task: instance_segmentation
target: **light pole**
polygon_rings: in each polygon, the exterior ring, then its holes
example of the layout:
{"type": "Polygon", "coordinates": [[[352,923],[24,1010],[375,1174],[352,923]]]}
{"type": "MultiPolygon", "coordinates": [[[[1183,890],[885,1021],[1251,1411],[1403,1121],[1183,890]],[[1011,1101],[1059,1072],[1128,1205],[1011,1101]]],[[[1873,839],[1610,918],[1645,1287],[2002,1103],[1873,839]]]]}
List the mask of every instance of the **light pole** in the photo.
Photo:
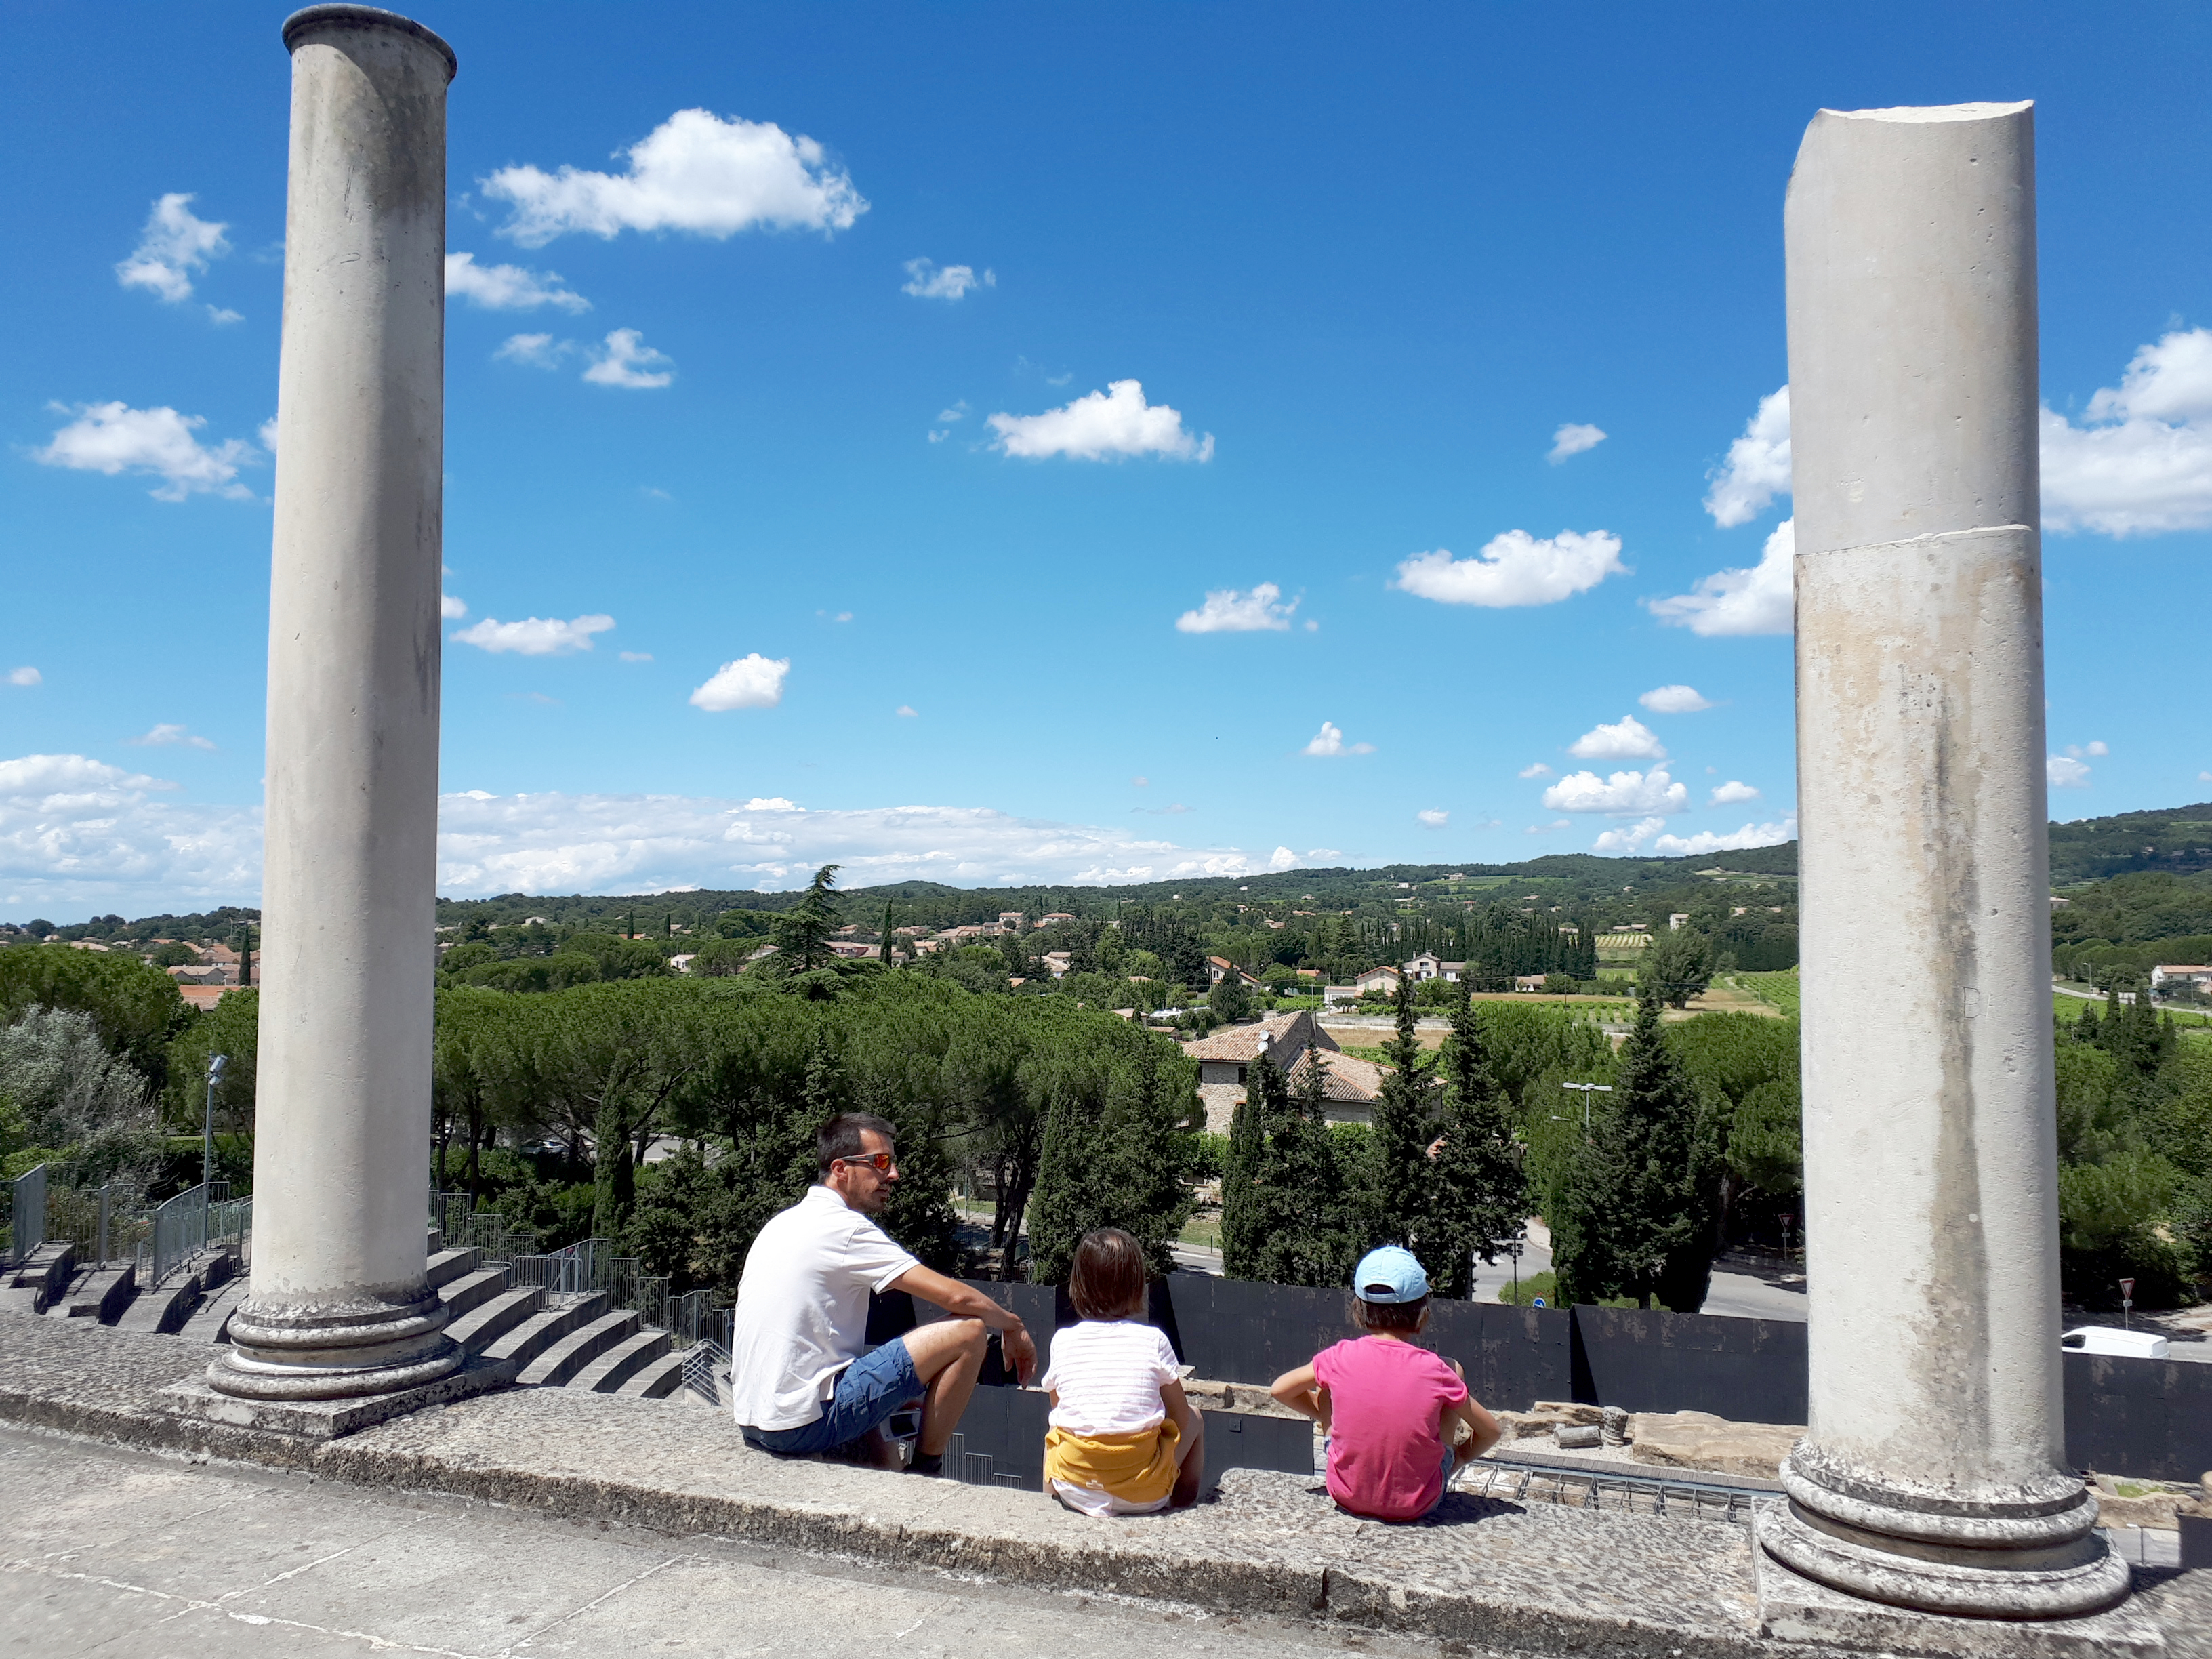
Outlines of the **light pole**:
{"type": "Polygon", "coordinates": [[[212,1120],[215,1095],[227,1062],[227,1055],[217,1054],[212,1057],[208,1065],[204,1115],[203,1186],[212,1181],[214,1164],[212,1120]]]}
{"type": "Polygon", "coordinates": [[[1563,1089],[1581,1091],[1584,1103],[1585,1134],[1587,1139],[1590,1133],[1590,1109],[1589,1093],[1596,1091],[1613,1092],[1613,1085],[1568,1082],[1561,1085],[1563,1089]]]}

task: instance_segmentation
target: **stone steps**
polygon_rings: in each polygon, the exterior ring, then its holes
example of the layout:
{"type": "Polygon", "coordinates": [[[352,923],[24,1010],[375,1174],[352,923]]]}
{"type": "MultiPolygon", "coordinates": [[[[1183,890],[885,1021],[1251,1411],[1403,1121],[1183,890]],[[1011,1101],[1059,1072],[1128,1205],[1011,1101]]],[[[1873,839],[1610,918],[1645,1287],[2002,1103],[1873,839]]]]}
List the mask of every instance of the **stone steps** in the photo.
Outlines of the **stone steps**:
{"type": "Polygon", "coordinates": [[[623,1397],[667,1400],[684,1391],[684,1355],[679,1352],[669,1352],[635,1370],[613,1392],[623,1397]]]}
{"type": "Polygon", "coordinates": [[[500,1291],[453,1319],[447,1327],[447,1333],[472,1353],[481,1353],[524,1322],[544,1311],[544,1291],[540,1286],[527,1286],[500,1291]]]}
{"type": "Polygon", "coordinates": [[[439,1285],[440,1297],[454,1320],[511,1289],[511,1268],[505,1266],[480,1268],[439,1285]]]}
{"type": "Polygon", "coordinates": [[[616,1310],[578,1322],[522,1368],[517,1377],[518,1382],[536,1386],[559,1386],[567,1384],[591,1362],[610,1348],[636,1334],[642,1322],[635,1310],[616,1310]]]}
{"type": "Polygon", "coordinates": [[[240,1274],[216,1290],[189,1314],[177,1334],[185,1339],[220,1344],[228,1342],[228,1325],[232,1315],[243,1302],[250,1286],[250,1279],[240,1274]]]}
{"type": "Polygon", "coordinates": [[[119,1265],[85,1270],[47,1311],[50,1317],[88,1318],[112,1325],[137,1293],[135,1263],[125,1262],[119,1265]]]}
{"type": "Polygon", "coordinates": [[[66,1291],[76,1270],[73,1246],[66,1242],[52,1242],[40,1245],[26,1261],[9,1271],[0,1281],[0,1291],[6,1291],[7,1300],[27,1313],[40,1314],[66,1291]]]}
{"type": "Polygon", "coordinates": [[[641,1324],[632,1333],[612,1344],[574,1373],[564,1386],[599,1393],[618,1393],[630,1377],[651,1363],[668,1357],[671,1338],[665,1330],[641,1324]]]}
{"type": "Polygon", "coordinates": [[[481,1252],[475,1247],[453,1249],[441,1249],[429,1255],[426,1262],[426,1277],[433,1288],[441,1288],[452,1282],[477,1272],[479,1268],[481,1252]]]}
{"type": "Polygon", "coordinates": [[[582,1326],[605,1316],[609,1299],[603,1292],[564,1300],[560,1305],[549,1307],[527,1317],[481,1350],[489,1358],[514,1361],[519,1370],[532,1364],[550,1348],[582,1326]]]}

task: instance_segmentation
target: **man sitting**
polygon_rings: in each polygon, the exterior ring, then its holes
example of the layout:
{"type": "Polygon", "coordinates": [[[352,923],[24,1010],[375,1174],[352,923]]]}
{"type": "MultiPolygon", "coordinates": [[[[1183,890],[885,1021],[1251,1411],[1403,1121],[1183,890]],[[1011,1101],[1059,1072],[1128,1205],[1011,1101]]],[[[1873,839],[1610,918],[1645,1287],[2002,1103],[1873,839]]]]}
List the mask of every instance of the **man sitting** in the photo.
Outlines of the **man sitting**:
{"type": "Polygon", "coordinates": [[[869,1218],[883,1212],[898,1177],[892,1124],[873,1115],[844,1114],[831,1117],[817,1133],[818,1181],[799,1202],[772,1218],[752,1243],[741,1278],[732,1338],[734,1416],[750,1445],[773,1453],[794,1456],[837,1451],[890,1468],[896,1466],[897,1449],[881,1428],[894,1412],[921,1398],[924,1413],[910,1472],[933,1475],[976,1384],[990,1329],[1000,1332],[1006,1358],[1025,1383],[1036,1369],[1036,1352],[1021,1320],[983,1295],[922,1266],[869,1218]],[[925,1324],[864,1354],[870,1292],[902,1290],[946,1310],[952,1318],[925,1324]]]}

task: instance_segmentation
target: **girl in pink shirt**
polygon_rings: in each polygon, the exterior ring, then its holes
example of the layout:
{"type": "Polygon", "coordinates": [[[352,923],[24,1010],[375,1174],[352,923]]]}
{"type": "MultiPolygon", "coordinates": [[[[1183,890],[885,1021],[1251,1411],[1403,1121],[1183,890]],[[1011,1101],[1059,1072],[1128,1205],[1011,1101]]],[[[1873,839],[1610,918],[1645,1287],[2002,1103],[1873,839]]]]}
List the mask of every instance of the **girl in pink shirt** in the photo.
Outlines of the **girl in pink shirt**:
{"type": "Polygon", "coordinates": [[[1439,1504],[1456,1467],[1488,1451],[1502,1431],[1488,1412],[1468,1395],[1458,1366],[1413,1343],[1427,1322],[1430,1285],[1418,1259],[1397,1246],[1385,1246],[1364,1257],[1353,1276],[1354,1312],[1366,1335],[1336,1344],[1273,1383],[1275,1399],[1320,1422],[1327,1436],[1327,1487],[1340,1510],[1388,1522],[1421,1519],[1439,1504]],[[1468,1440],[1455,1451],[1456,1426],[1468,1425],[1468,1440]]]}

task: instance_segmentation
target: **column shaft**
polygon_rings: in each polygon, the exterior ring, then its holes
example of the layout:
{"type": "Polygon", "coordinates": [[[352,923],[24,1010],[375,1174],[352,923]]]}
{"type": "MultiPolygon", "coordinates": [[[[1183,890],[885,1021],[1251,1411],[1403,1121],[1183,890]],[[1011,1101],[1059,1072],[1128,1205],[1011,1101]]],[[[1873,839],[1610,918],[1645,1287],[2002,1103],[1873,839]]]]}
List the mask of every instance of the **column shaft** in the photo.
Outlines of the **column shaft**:
{"type": "Polygon", "coordinates": [[[1935,1611],[2027,1618],[2084,1613],[2124,1595],[2128,1574],[2093,1530],[2094,1504],[2064,1463],[2058,1322],[2039,558],[2033,124],[2027,104],[1820,113],[1801,147],[1785,211],[1796,529],[1807,1245],[1811,1282],[1809,1431],[1784,1466],[1790,1509],[1761,1533],[1769,1552],[1811,1578],[1885,1602],[1935,1611]],[[1879,986],[1894,1013],[1869,1022],[1863,998],[1879,986]]]}
{"type": "Polygon", "coordinates": [[[284,27],[294,68],[271,601],[255,1248],[250,1296],[231,1322],[232,1349],[209,1373],[218,1391],[268,1399],[317,1399],[387,1392],[442,1376],[462,1362],[425,1273],[425,1187],[428,1166],[441,623],[445,106],[452,52],[421,26],[368,7],[323,4],[295,15],[284,27]]]}

